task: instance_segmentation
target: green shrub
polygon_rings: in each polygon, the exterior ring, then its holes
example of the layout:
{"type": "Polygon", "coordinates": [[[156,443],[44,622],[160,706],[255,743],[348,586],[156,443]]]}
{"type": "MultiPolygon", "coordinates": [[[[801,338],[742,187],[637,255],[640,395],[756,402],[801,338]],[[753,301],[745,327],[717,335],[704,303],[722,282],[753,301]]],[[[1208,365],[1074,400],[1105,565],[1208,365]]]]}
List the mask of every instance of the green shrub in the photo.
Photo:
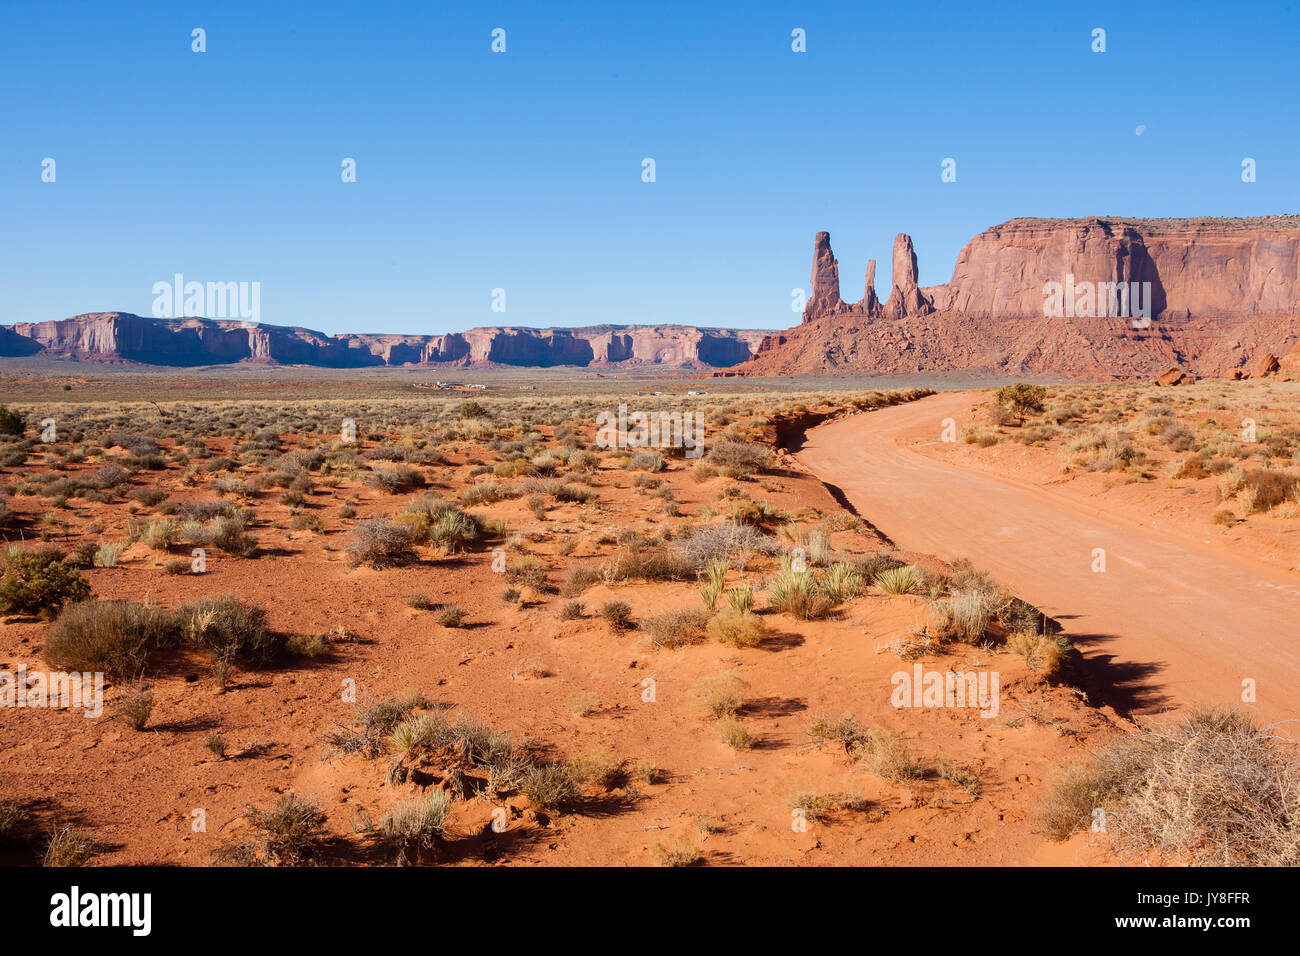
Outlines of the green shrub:
{"type": "Polygon", "coordinates": [[[6,560],[3,577],[0,581],[0,611],[7,613],[37,614],[48,619],[67,603],[87,600],[91,594],[90,585],[77,570],[64,564],[60,553],[52,549],[37,551],[10,550],[6,560]]]}

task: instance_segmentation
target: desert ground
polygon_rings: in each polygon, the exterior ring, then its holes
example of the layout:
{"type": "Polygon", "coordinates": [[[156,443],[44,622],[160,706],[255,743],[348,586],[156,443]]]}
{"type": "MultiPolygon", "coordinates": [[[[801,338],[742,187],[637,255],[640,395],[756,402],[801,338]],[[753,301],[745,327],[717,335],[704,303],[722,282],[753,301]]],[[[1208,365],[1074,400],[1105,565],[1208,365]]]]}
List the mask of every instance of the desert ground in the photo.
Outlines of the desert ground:
{"type": "Polygon", "coordinates": [[[667,379],[620,386],[548,375],[474,391],[323,385],[305,378],[229,380],[190,394],[179,378],[134,381],[119,401],[39,372],[12,383],[0,421],[0,514],[8,547],[1,586],[0,671],[106,673],[103,715],[47,706],[0,710],[0,859],[7,863],[235,865],[774,865],[1287,862],[1296,766],[1288,744],[1258,723],[1296,713],[1287,617],[1296,595],[1294,385],[1210,382],[1179,390],[1053,384],[1029,411],[984,390],[854,389],[667,379]],[[704,454],[599,440],[599,416],[619,407],[704,416],[704,454]],[[996,674],[998,692],[985,702],[897,696],[901,677],[996,674]],[[1157,776],[1168,793],[1247,808],[1251,823],[1198,808],[1194,826],[1148,794],[1157,776]],[[1251,770],[1244,794],[1198,788],[1235,759],[1251,770]],[[1241,455],[1230,433],[1242,409],[1254,409],[1259,433],[1241,455]],[[1107,548],[1106,573],[1091,573],[1092,547],[1107,548]],[[1258,702],[1241,703],[1245,677],[1258,679],[1258,702]],[[1121,822],[1097,833],[1098,807],[1121,822]]]}

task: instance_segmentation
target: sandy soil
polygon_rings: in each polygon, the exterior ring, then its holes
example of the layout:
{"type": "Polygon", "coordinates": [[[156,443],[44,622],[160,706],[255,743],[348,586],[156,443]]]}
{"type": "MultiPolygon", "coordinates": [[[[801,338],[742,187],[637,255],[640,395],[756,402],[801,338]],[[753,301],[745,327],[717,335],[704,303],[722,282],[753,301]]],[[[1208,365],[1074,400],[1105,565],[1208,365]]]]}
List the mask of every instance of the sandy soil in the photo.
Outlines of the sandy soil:
{"type": "MultiPolygon", "coordinates": [[[[891,641],[923,626],[924,601],[871,588],[823,621],[800,621],[757,604],[769,631],[761,646],[736,649],[705,639],[677,649],[656,649],[635,632],[614,636],[595,612],[608,598],[628,601],[636,618],[675,608],[701,606],[697,581],[593,585],[582,592],[583,617],[560,620],[561,596],[534,592],[518,604],[502,599],[507,583],[492,564],[500,539],[483,539],[456,556],[421,547],[417,561],[385,570],[348,567],[341,552],[355,521],[401,510],[413,496],[370,488],[361,473],[308,492],[302,505],[285,506],[274,489],[247,494],[260,554],[246,560],[214,553],[207,574],[165,574],[163,563],[189,550],[152,551],[141,541],[124,551],[118,566],[85,569],[97,599],[149,600],[169,609],[200,596],[228,593],[265,607],[274,630],[315,635],[341,626],[358,638],[321,657],[241,670],[224,694],[210,680],[211,661],[190,653],[168,660],[146,675],[156,706],[142,733],[112,718],[124,687],[110,684],[105,715],[95,720],[60,710],[0,711],[0,798],[26,804],[42,833],[66,822],[91,829],[102,844],[92,864],[205,863],[218,843],[244,830],[239,813],[289,792],[321,801],[334,842],[325,862],[389,864],[394,856],[370,825],[427,785],[385,783],[389,758],[329,757],[321,734],[352,714],[340,688],[354,681],[363,700],[419,688],[434,705],[488,723],[560,760],[607,749],[626,771],[609,786],[591,787],[564,812],[541,810],[518,792],[455,801],[439,863],[648,865],[655,843],[693,845],[705,864],[1007,864],[1080,862],[1077,847],[1046,849],[1032,818],[1046,778],[1063,762],[1080,758],[1123,726],[1108,709],[1090,706],[1069,686],[1051,684],[1014,654],[958,644],[937,647],[920,661],[927,670],[990,668],[1001,672],[1001,711],[993,720],[968,709],[894,707],[890,676],[913,667],[890,651],[891,641]],[[815,714],[854,714],[864,726],[898,734],[932,768],[906,784],[881,778],[806,733],[815,714]],[[759,741],[752,750],[730,750],[696,698],[697,679],[737,671],[750,686],[739,717],[759,741]],[[464,628],[442,627],[404,601],[414,590],[468,612],[464,628]],[[800,790],[844,803],[801,830],[792,826],[792,800],[800,790]],[[969,768],[980,780],[976,797],[932,769],[943,763],[969,768]],[[226,737],[230,753],[220,760],[204,747],[214,730],[226,737]],[[491,832],[492,813],[505,807],[511,822],[505,834],[491,832]],[[290,528],[293,515],[318,515],[319,530],[290,528]],[[646,677],[655,679],[655,699],[644,699],[646,677]],[[206,829],[195,830],[195,810],[206,812],[206,829]]],[[[557,585],[575,565],[599,565],[618,552],[610,531],[685,534],[694,526],[720,520],[737,486],[771,504],[778,517],[818,527],[844,510],[815,477],[779,468],[753,480],[695,479],[689,462],[677,457],[656,478],[672,491],[675,513],[646,491],[614,455],[584,482],[599,494],[591,504],[551,502],[539,519],[517,498],[473,509],[478,516],[509,522],[508,563],[535,558],[557,585]]],[[[118,536],[129,516],[121,499],[103,505],[72,498],[51,541],[63,547],[118,536]]],[[[49,623],[13,616],[0,625],[0,669],[39,669],[49,623]]],[[[447,463],[423,468],[434,490],[451,497],[473,481],[468,463],[501,458],[483,443],[447,440],[447,463]]],[[[191,488],[172,464],[134,480],[162,488],[177,501],[212,498],[206,474],[191,488]]],[[[884,546],[869,530],[838,523],[829,543],[839,556],[866,555],[884,546]]],[[[12,496],[22,526],[33,530],[50,501],[38,495],[12,496]]],[[[776,561],[765,557],[731,577],[762,588],[776,561]]],[[[0,852],[9,862],[30,862],[41,841],[0,852]]],[[[44,470],[36,459],[6,472],[11,483],[44,470]]],[[[861,432],[873,412],[818,433],[861,432]]],[[[109,448],[65,473],[92,472],[115,452],[109,448]]],[[[870,508],[871,518],[892,527],[889,511],[870,508]]],[[[229,440],[209,438],[213,453],[229,452],[229,440]]],[[[549,427],[533,451],[555,443],[549,427]]],[[[364,449],[398,435],[363,438],[364,449]]]]}
{"type": "Polygon", "coordinates": [[[1058,468],[1048,468],[1032,449],[999,447],[975,458],[965,445],[940,441],[946,418],[959,427],[983,421],[988,394],[959,392],[936,395],[908,405],[841,419],[809,431],[796,456],[805,467],[839,489],[853,506],[899,546],[949,557],[966,556],[1025,598],[1064,622],[1068,635],[1089,661],[1093,691],[1122,711],[1148,714],[1198,701],[1242,703],[1244,681],[1256,682],[1259,714],[1269,720],[1290,719],[1300,713],[1300,577],[1274,561],[1235,546],[1198,516],[1197,522],[1160,514],[1160,497],[1152,490],[1104,496],[1096,486],[1062,490],[1058,468]],[[1094,571],[1097,548],[1105,551],[1105,571],[1094,571]]]}

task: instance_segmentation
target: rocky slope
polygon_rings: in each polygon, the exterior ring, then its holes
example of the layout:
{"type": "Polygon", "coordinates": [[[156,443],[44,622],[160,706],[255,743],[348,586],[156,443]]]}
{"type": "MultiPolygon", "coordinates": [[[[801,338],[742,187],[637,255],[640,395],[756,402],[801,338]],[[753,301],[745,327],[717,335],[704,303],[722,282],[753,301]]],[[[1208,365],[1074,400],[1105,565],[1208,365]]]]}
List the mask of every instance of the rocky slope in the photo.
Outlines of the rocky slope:
{"type": "Polygon", "coordinates": [[[771,375],[828,372],[906,373],[963,370],[1072,376],[1093,379],[1145,378],[1177,364],[1201,376],[1224,376],[1251,365],[1265,351],[1283,355],[1300,337],[1300,215],[1233,219],[1016,219],[988,229],[961,249],[950,283],[920,288],[911,237],[900,234],[894,244],[892,290],[882,305],[874,290],[875,260],[869,261],[862,299],[850,305],[840,298],[838,268],[827,233],[819,233],[814,242],[812,290],[800,327],[764,338],[753,359],[724,374],[771,375]],[[1109,288],[1122,282],[1133,294],[1126,311],[1109,288]]]}
{"type": "Polygon", "coordinates": [[[106,362],[124,362],[183,367],[244,362],[349,367],[420,365],[484,366],[663,366],[701,369],[733,365],[747,359],[764,336],[762,331],[711,329],[674,326],[605,326],[581,329],[482,328],[446,335],[325,334],[307,329],[198,318],[168,320],[113,312],[85,314],[62,320],[0,327],[0,356],[51,355],[106,362]]]}

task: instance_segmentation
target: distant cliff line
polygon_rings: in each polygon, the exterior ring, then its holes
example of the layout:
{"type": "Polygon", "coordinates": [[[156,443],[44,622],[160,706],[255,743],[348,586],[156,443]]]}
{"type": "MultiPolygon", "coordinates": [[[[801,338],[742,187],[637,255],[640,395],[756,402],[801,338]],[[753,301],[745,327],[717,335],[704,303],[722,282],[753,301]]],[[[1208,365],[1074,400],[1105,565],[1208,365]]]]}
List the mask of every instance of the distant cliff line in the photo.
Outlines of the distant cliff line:
{"type": "Polygon", "coordinates": [[[40,355],[100,362],[185,367],[245,363],[304,365],[339,368],[398,366],[492,366],[551,367],[556,366],[712,368],[732,366],[749,358],[766,333],[759,330],[736,330],[670,325],[635,326],[607,325],[578,328],[487,327],[440,335],[358,334],[327,335],[310,329],[206,318],[159,319],[118,312],[84,314],[61,320],[0,326],[0,356],[14,357],[40,355]]]}

